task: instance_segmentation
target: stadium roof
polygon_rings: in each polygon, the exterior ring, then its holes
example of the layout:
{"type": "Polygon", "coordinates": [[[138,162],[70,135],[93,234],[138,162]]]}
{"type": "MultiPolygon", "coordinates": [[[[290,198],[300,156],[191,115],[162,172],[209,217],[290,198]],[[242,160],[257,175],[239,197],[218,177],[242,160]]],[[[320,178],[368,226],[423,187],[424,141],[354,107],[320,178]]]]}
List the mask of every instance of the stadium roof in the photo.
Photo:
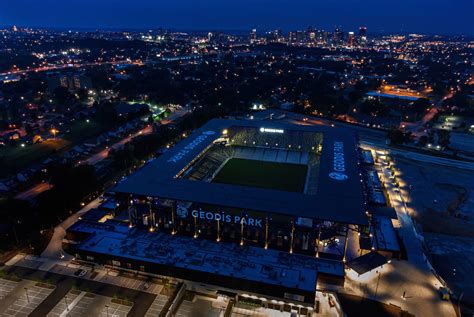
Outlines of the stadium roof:
{"type": "Polygon", "coordinates": [[[320,125],[314,126],[291,124],[272,121],[236,120],[213,119],[205,125],[158,158],[152,161],[117,185],[112,191],[154,197],[248,210],[252,210],[293,216],[355,224],[367,224],[359,167],[356,134],[351,130],[320,125]],[[224,130],[233,126],[265,128],[267,132],[273,130],[294,131],[309,131],[323,134],[323,141],[317,191],[315,195],[244,186],[196,181],[174,177],[181,171],[200,153],[221,136],[224,130]]]}

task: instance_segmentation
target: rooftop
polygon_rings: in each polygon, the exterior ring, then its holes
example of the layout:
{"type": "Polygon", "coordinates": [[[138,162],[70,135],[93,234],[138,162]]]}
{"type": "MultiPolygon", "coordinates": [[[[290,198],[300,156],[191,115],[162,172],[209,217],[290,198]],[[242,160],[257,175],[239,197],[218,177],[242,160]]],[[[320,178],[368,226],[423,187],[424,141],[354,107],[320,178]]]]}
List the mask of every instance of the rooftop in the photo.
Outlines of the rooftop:
{"type": "Polygon", "coordinates": [[[314,291],[318,272],[336,276],[343,276],[344,271],[342,263],[334,261],[270,250],[249,246],[243,246],[233,243],[216,243],[212,241],[195,239],[188,237],[157,232],[152,233],[138,228],[131,229],[125,224],[108,221],[102,224],[80,221],[68,230],[92,234],[78,247],[78,250],[107,255],[133,259],[154,264],[167,265],[180,268],[255,281],[271,285],[277,285],[309,291],[314,291]]]}
{"type": "Polygon", "coordinates": [[[270,121],[234,120],[214,119],[158,158],[154,160],[117,185],[112,191],[119,193],[125,193],[200,203],[208,205],[221,206],[301,217],[355,224],[367,224],[361,182],[356,135],[351,130],[324,126],[307,126],[270,121]],[[261,133],[276,133],[283,135],[289,131],[322,133],[323,138],[318,179],[317,192],[311,195],[301,193],[236,185],[195,181],[176,177],[179,173],[187,168],[190,163],[216,140],[222,137],[223,131],[232,127],[249,127],[258,128],[261,133]]]}

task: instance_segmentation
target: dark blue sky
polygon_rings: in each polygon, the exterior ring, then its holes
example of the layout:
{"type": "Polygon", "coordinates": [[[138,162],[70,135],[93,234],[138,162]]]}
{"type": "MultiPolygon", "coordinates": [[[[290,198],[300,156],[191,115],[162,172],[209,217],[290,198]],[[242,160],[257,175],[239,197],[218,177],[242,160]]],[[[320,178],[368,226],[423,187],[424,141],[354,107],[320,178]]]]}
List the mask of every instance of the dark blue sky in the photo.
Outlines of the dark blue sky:
{"type": "Polygon", "coordinates": [[[366,25],[371,32],[414,32],[474,35],[474,0],[296,0],[108,0],[0,0],[0,25],[5,25],[90,28],[152,28],[159,27],[179,29],[249,29],[255,27],[261,30],[280,28],[287,30],[302,28],[311,25],[321,28],[332,30],[335,25],[342,25],[345,31],[355,30],[359,25],[366,25]]]}

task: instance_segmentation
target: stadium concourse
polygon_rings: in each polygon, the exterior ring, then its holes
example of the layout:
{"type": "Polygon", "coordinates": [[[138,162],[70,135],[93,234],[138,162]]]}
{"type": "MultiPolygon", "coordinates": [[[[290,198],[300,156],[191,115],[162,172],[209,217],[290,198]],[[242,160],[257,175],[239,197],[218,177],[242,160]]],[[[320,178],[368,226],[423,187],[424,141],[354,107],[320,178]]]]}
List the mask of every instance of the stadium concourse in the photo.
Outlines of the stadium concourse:
{"type": "Polygon", "coordinates": [[[359,274],[365,269],[372,270],[400,253],[392,222],[396,216],[386,204],[382,187],[370,152],[363,152],[358,146],[357,135],[347,130],[333,127],[292,125],[274,121],[217,119],[211,121],[169,150],[120,183],[113,189],[107,202],[69,229],[67,239],[72,242],[70,250],[77,258],[122,268],[214,285],[219,289],[243,291],[272,299],[314,306],[316,286],[320,288],[330,284],[343,285],[346,267],[352,263],[359,274]],[[376,265],[370,262],[377,258],[376,265]]]}

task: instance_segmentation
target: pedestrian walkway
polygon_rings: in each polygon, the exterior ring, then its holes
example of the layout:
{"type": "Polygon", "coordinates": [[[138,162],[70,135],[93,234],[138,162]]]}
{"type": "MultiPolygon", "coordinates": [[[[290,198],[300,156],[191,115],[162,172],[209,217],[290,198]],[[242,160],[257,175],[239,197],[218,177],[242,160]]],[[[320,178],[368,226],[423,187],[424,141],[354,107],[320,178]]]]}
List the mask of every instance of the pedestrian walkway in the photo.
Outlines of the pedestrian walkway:
{"type": "Polygon", "coordinates": [[[217,317],[222,316],[225,311],[226,305],[220,307],[216,307],[213,304],[216,300],[212,298],[197,295],[192,301],[187,300],[183,300],[179,306],[176,312],[175,317],[193,317],[202,314],[209,317],[217,317]]]}
{"type": "Polygon", "coordinates": [[[450,301],[442,301],[437,291],[442,284],[433,273],[423,253],[422,238],[416,232],[406,206],[403,196],[393,180],[385,154],[378,156],[381,170],[382,179],[387,190],[388,197],[391,205],[396,210],[399,224],[398,233],[403,242],[407,253],[408,261],[392,259],[391,263],[361,275],[356,274],[353,270],[347,270],[344,288],[344,292],[394,305],[417,316],[455,316],[455,311],[450,301]]]}
{"type": "Polygon", "coordinates": [[[157,295],[154,301],[147,312],[145,316],[146,317],[152,317],[159,316],[159,315],[162,310],[168,299],[168,296],[167,296],[160,294],[158,295],[157,295]]]}

